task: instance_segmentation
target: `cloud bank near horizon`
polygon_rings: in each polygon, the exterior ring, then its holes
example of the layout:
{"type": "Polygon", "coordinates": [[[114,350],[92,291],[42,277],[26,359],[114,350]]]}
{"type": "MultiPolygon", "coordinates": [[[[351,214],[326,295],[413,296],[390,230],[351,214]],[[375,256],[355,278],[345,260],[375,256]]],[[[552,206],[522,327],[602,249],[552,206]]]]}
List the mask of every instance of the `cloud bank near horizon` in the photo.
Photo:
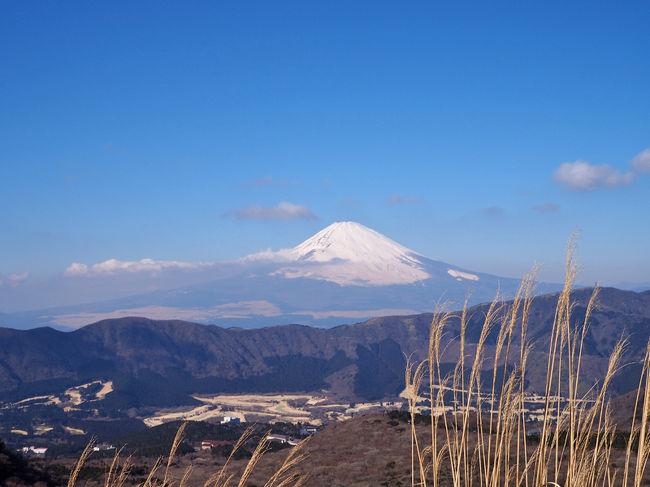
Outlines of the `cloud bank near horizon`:
{"type": "Polygon", "coordinates": [[[139,273],[143,272],[156,273],[166,270],[176,269],[183,270],[196,270],[208,268],[214,266],[214,262],[194,262],[172,261],[159,261],[148,258],[145,258],[138,261],[123,261],[116,259],[110,259],[90,266],[82,263],[75,262],[66,268],[64,275],[69,277],[82,276],[91,276],[114,275],[120,273],[139,273]]]}

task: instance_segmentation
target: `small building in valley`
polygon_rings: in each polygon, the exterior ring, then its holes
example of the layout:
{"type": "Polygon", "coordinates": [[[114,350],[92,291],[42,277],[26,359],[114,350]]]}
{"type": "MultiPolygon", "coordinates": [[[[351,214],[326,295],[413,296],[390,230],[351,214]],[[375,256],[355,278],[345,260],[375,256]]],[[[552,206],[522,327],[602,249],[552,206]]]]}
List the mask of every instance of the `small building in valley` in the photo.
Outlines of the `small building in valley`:
{"type": "Polygon", "coordinates": [[[24,447],[18,450],[20,452],[24,454],[24,455],[33,456],[44,456],[47,452],[48,448],[44,447],[40,447],[31,446],[27,447],[24,447]]]}
{"type": "Polygon", "coordinates": [[[219,423],[223,424],[230,423],[236,424],[240,423],[240,418],[232,416],[225,416],[221,422],[219,423]]]}
{"type": "Polygon", "coordinates": [[[286,444],[293,446],[298,445],[299,441],[290,436],[286,435],[276,434],[271,434],[267,436],[267,440],[271,443],[286,444]]]}

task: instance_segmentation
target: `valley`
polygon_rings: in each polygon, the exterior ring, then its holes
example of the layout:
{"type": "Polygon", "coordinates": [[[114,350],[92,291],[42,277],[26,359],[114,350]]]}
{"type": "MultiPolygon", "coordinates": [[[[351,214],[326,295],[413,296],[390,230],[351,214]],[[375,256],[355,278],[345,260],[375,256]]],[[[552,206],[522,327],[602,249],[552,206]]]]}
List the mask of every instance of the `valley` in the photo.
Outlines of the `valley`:
{"type": "MultiPolygon", "coordinates": [[[[422,361],[426,356],[431,323],[441,316],[430,314],[380,317],[356,324],[325,329],[294,325],[248,330],[223,328],[180,321],[157,321],[134,317],[101,321],[68,333],[45,328],[23,331],[0,328],[0,414],[0,436],[10,448],[23,450],[38,459],[75,458],[92,437],[97,439],[100,458],[124,444],[145,458],[165,453],[172,430],[186,420],[193,429],[192,442],[183,447],[183,456],[200,466],[205,454],[192,453],[203,440],[230,442],[252,424],[260,436],[263,428],[272,428],[281,435],[305,430],[342,431],[335,426],[367,418],[406,414],[410,402],[404,376],[408,361],[422,361]]],[[[609,383],[610,396],[627,397],[637,386],[641,371],[639,364],[645,350],[642,344],[650,338],[650,292],[639,293],[603,288],[582,345],[582,387],[585,392],[602,377],[611,351],[621,335],[631,337],[623,353],[624,366],[609,383]]],[[[558,300],[557,293],[535,297],[529,311],[528,335],[533,338],[520,413],[533,433],[547,413],[566,421],[567,397],[543,397],[546,351],[553,338],[548,334],[558,300]]],[[[432,408],[424,386],[410,406],[425,417],[444,415],[452,418],[456,396],[466,394],[458,384],[434,384],[436,396],[443,397],[446,405],[432,408]]],[[[459,352],[460,315],[452,312],[446,319],[439,366],[442,376],[455,371],[459,352]]],[[[467,358],[474,353],[489,304],[470,307],[466,313],[465,347],[467,358]]],[[[504,371],[512,372],[516,358],[497,362],[483,361],[476,377],[483,384],[502,380],[504,371]]],[[[582,321],[592,289],[579,289],[573,292],[573,322],[582,321]]],[[[479,398],[484,412],[491,402],[484,385],[467,410],[475,415],[479,398]]],[[[493,353],[499,339],[493,329],[483,339],[484,354],[493,353]]],[[[506,319],[511,302],[502,302],[494,319],[498,323],[506,319]]],[[[580,407],[591,407],[590,396],[572,403],[580,407]]],[[[517,331],[512,336],[512,347],[520,347],[517,331]]],[[[630,411],[629,404],[619,411],[630,411]]]]}

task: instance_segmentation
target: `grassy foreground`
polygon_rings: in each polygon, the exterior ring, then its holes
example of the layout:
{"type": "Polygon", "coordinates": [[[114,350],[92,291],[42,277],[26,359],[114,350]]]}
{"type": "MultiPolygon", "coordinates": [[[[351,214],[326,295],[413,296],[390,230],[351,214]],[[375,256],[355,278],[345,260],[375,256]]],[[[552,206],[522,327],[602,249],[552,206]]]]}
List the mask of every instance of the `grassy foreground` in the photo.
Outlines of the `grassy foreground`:
{"type": "MultiPolygon", "coordinates": [[[[436,313],[431,325],[427,360],[417,364],[408,361],[405,378],[409,399],[411,442],[411,486],[491,487],[504,486],[645,486],[644,475],[650,450],[650,428],[647,422],[650,405],[650,343],[646,351],[631,424],[618,426],[612,423],[607,390],[613,376],[620,368],[625,342],[621,341],[614,347],[606,374],[599,385],[587,388],[580,382],[582,348],[598,293],[594,291],[584,319],[577,323],[572,318],[571,290],[577,273],[574,241],[570,240],[567,258],[565,286],[558,299],[547,357],[545,398],[540,421],[532,427],[527,420],[524,381],[531,346],[526,333],[536,274],[535,269],[525,278],[513,302],[506,307],[497,297],[486,312],[478,342],[466,344],[467,310],[461,313],[460,357],[453,373],[443,374],[441,364],[446,324],[452,314],[436,313]],[[430,430],[423,436],[421,427],[416,428],[423,401],[431,415],[430,430]],[[619,450],[614,456],[614,444],[621,439],[616,430],[631,432],[625,439],[623,461],[619,450]],[[494,370],[491,382],[481,382],[481,370],[494,370]],[[496,334],[496,346],[486,347],[486,340],[496,334]],[[498,365],[510,364],[505,374],[497,374],[498,365]]],[[[204,487],[247,486],[254,469],[269,447],[268,440],[261,441],[245,468],[230,468],[232,455],[250,439],[250,432],[245,432],[222,467],[203,482],[204,487]]],[[[305,442],[289,452],[285,460],[266,481],[265,487],[309,485],[309,478],[299,469],[306,456],[305,442]]],[[[184,425],[178,431],[168,457],[155,463],[142,487],[186,486],[194,468],[190,465],[179,478],[173,477],[170,468],[183,436],[184,425]]],[[[120,460],[118,451],[105,478],[105,487],[121,487],[130,480],[131,458],[120,460]]],[[[77,477],[93,447],[89,444],[70,475],[68,487],[77,486],[77,477]]],[[[317,464],[318,458],[310,457],[309,462],[317,464]]]]}
{"type": "Polygon", "coordinates": [[[441,342],[449,314],[436,314],[432,323],[427,360],[419,364],[407,364],[406,379],[411,413],[412,449],[412,486],[440,485],[493,487],[514,485],[528,487],[551,486],[641,486],[650,450],[650,434],[647,422],[650,405],[649,369],[650,343],[647,347],[631,425],[619,425],[631,432],[627,438],[624,463],[618,467],[611,460],[617,426],[612,423],[607,394],[608,385],[619,368],[626,341],[622,340],[613,348],[607,371],[600,384],[581,394],[584,385],[580,384],[582,348],[598,293],[596,288],[588,305],[584,321],[576,324],[572,318],[571,290],[577,273],[575,258],[575,240],[571,238],[567,255],[565,285],[559,297],[552,328],[546,367],[545,401],[540,424],[535,426],[535,436],[527,432],[524,381],[531,346],[526,334],[536,268],[525,278],[513,302],[506,310],[496,298],[486,314],[478,342],[468,349],[465,342],[466,312],[461,315],[460,358],[454,372],[445,376],[440,373],[441,342]],[[414,431],[416,403],[424,382],[432,414],[431,433],[426,446],[414,431]],[[495,371],[490,384],[481,384],[479,374],[486,362],[495,371]],[[497,338],[493,354],[486,358],[485,347],[487,337],[496,330],[497,338]],[[497,377],[497,364],[516,364],[507,374],[497,377]],[[440,473],[449,473],[442,484],[440,473]],[[450,413],[439,415],[434,413],[450,409],[450,413]]]}

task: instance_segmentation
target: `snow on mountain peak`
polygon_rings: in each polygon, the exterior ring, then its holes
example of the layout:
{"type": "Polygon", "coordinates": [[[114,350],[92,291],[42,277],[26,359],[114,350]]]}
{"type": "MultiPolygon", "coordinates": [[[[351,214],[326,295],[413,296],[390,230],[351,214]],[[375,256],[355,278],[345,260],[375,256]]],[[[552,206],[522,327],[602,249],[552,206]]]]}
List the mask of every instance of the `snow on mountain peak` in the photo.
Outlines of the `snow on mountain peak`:
{"type": "Polygon", "coordinates": [[[353,262],[377,262],[389,260],[403,260],[418,265],[419,261],[415,258],[418,254],[377,232],[359,223],[347,221],[345,222],[335,222],[291,250],[292,256],[299,260],[314,262],[327,262],[336,259],[341,259],[353,262]]]}
{"type": "Polygon", "coordinates": [[[424,269],[421,255],[414,252],[383,235],[356,222],[335,222],[292,249],[287,249],[276,252],[263,252],[249,257],[248,259],[270,259],[287,264],[272,274],[290,278],[303,277],[324,280],[344,285],[359,285],[372,286],[411,283],[432,277],[424,269]]]}

